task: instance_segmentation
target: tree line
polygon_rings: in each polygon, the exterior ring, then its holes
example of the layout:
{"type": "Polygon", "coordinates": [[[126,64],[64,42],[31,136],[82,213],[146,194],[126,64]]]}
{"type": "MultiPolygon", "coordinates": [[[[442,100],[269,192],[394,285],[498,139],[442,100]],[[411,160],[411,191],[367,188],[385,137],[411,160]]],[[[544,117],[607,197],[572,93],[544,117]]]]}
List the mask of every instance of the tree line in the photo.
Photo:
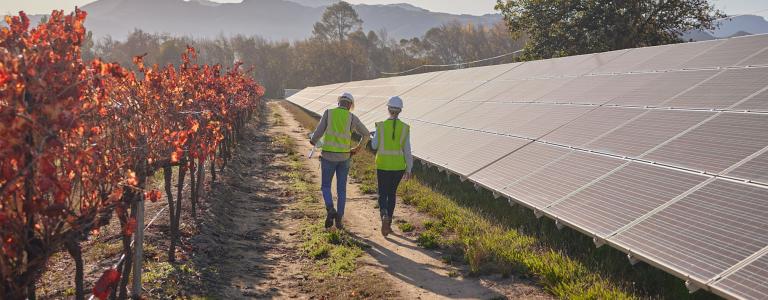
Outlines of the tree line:
{"type": "MultiPolygon", "coordinates": [[[[490,26],[485,26],[452,22],[431,29],[420,37],[397,40],[390,38],[386,30],[364,32],[361,27],[364,23],[350,4],[342,1],[328,7],[322,17],[313,27],[313,36],[305,40],[292,42],[272,41],[256,36],[221,36],[215,39],[199,39],[135,31],[123,42],[108,37],[98,41],[88,38],[83,51],[85,58],[97,57],[129,66],[132,56],[145,53],[147,64],[178,64],[178,54],[189,45],[200,50],[200,58],[204,63],[230,65],[237,60],[242,61],[256,79],[267,87],[267,97],[280,97],[284,88],[297,88],[334,83],[379,78],[386,72],[400,72],[426,64],[453,64],[489,58],[523,49],[521,54],[488,61],[483,64],[496,64],[524,60],[540,59],[683,42],[682,33],[692,30],[712,30],[725,15],[706,0],[650,0],[628,1],[604,0],[565,0],[543,1],[521,0],[498,0],[495,7],[503,17],[503,22],[490,26]]],[[[441,68],[424,68],[415,72],[435,71],[441,68]]]]}
{"type": "MultiPolygon", "coordinates": [[[[145,64],[180,64],[178,53],[185,51],[187,45],[198,48],[198,60],[208,64],[232,65],[235,60],[243,61],[243,67],[267,88],[267,97],[280,97],[285,88],[297,88],[341,82],[379,78],[382,72],[403,71],[425,64],[449,64],[481,59],[515,51],[523,47],[522,39],[513,39],[504,23],[488,26],[455,23],[448,23],[430,30],[420,37],[397,40],[390,38],[386,30],[364,32],[362,28],[363,22],[351,6],[345,2],[340,2],[328,8],[322,18],[313,28],[313,36],[305,40],[292,42],[267,40],[257,36],[223,36],[213,39],[182,37],[135,30],[122,42],[109,37],[94,41],[90,34],[83,46],[84,59],[99,57],[104,60],[130,66],[132,57],[146,53],[145,64]]],[[[511,62],[511,57],[489,62],[490,63],[511,62]]]]}

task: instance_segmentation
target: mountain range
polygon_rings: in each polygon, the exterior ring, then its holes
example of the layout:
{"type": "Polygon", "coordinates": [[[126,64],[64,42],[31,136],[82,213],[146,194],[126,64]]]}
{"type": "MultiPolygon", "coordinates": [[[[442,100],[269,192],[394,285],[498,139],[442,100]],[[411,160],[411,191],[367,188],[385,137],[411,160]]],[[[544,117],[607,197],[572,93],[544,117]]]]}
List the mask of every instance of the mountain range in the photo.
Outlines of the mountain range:
{"type": "MultiPolygon", "coordinates": [[[[294,41],[304,39],[312,35],[313,24],[319,20],[325,8],[339,0],[244,0],[240,3],[220,3],[207,0],[98,0],[82,7],[88,14],[86,25],[93,33],[96,39],[108,36],[121,41],[136,28],[147,32],[198,37],[214,38],[221,35],[230,36],[238,34],[249,35],[256,35],[272,40],[294,41]]],[[[410,4],[401,3],[384,5],[352,5],[364,22],[364,31],[386,29],[389,37],[397,39],[417,37],[421,36],[430,29],[452,21],[463,23],[491,25],[503,20],[500,14],[489,14],[481,16],[433,12],[410,4]]],[[[696,31],[685,33],[684,39],[697,41],[741,35],[764,33],[768,33],[768,22],[763,16],[745,15],[723,20],[719,29],[712,31],[696,31]]],[[[33,21],[41,19],[42,15],[32,16],[33,21]]]]}
{"type": "MultiPolygon", "coordinates": [[[[147,32],[198,37],[214,38],[221,35],[230,36],[238,34],[260,36],[270,40],[287,41],[301,40],[311,36],[313,24],[319,20],[327,6],[338,1],[326,0],[244,0],[240,3],[219,3],[206,0],[99,0],[80,7],[87,12],[86,27],[93,32],[94,38],[99,39],[108,36],[118,40],[123,40],[136,28],[147,32]]],[[[389,37],[396,39],[418,37],[430,29],[452,21],[476,24],[491,25],[503,20],[500,14],[488,14],[483,16],[461,15],[433,12],[408,4],[373,5],[352,5],[364,22],[363,27],[365,31],[386,29],[389,37]]],[[[30,16],[34,22],[39,20],[43,15],[30,16]]]]}

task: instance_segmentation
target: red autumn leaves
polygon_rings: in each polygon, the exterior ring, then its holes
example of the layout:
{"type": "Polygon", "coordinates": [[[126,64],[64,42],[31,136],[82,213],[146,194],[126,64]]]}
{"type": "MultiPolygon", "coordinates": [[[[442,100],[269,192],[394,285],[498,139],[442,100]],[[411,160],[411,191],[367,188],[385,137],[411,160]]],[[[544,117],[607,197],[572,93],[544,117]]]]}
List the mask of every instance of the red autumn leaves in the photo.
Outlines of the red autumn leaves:
{"type": "Polygon", "coordinates": [[[120,277],[120,273],[115,269],[107,269],[102,275],[95,284],[93,288],[93,295],[99,299],[107,299],[109,296],[114,286],[118,281],[120,277]]]}
{"type": "MultiPolygon", "coordinates": [[[[82,62],[79,47],[85,37],[85,12],[78,10],[68,16],[56,10],[46,22],[31,29],[29,18],[23,13],[5,19],[8,26],[0,29],[0,232],[2,281],[21,286],[8,286],[4,291],[11,293],[29,282],[18,282],[14,278],[35,278],[26,274],[42,267],[46,259],[28,260],[29,255],[49,255],[50,251],[28,254],[30,244],[47,249],[58,249],[64,241],[80,234],[98,230],[96,216],[127,205],[123,196],[126,191],[143,194],[145,199],[156,202],[163,197],[160,192],[146,188],[146,178],[165,164],[177,163],[186,157],[211,158],[223,139],[222,131],[231,128],[237,114],[252,108],[263,94],[263,88],[235,68],[223,73],[220,66],[197,65],[194,61],[197,52],[188,47],[180,66],[145,66],[141,56],[135,60],[138,73],[116,64],[98,60],[82,62]]],[[[129,236],[136,228],[135,220],[131,219],[123,227],[123,232],[129,236]]]]}

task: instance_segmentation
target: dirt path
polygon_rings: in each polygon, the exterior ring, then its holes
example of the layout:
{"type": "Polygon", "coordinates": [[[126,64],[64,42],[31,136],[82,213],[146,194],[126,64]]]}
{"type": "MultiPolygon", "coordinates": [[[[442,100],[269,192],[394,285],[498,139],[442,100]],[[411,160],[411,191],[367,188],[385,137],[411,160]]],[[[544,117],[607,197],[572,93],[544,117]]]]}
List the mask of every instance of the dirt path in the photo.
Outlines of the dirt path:
{"type": "MultiPolygon", "coordinates": [[[[282,151],[275,149],[269,136],[271,127],[269,121],[250,122],[233,160],[219,179],[213,184],[208,197],[213,198],[205,219],[200,226],[200,234],[192,239],[196,255],[193,260],[198,267],[207,270],[201,274],[206,294],[223,299],[262,298],[297,298],[308,293],[302,286],[307,277],[302,274],[305,261],[300,256],[300,217],[289,207],[293,199],[286,196],[285,179],[281,177],[287,167],[282,151]]],[[[269,112],[262,112],[262,119],[267,118],[269,112]]]]}
{"type": "MultiPolygon", "coordinates": [[[[368,255],[362,258],[364,268],[380,273],[393,284],[403,298],[410,299],[470,298],[474,299],[509,298],[550,298],[541,289],[528,283],[516,282],[512,279],[502,279],[497,276],[490,278],[465,278],[461,276],[465,271],[458,267],[447,265],[442,261],[440,253],[420,248],[414,238],[403,234],[393,225],[395,233],[386,238],[380,234],[380,221],[377,209],[374,208],[376,196],[361,194],[357,184],[350,183],[348,187],[348,198],[346,206],[345,223],[347,230],[369,245],[368,255]]],[[[307,140],[307,133],[283,106],[272,103],[268,107],[282,116],[286,126],[275,128],[279,132],[288,135],[297,141],[300,153],[308,153],[311,148],[307,140]]],[[[396,218],[415,219],[425,219],[415,209],[399,203],[395,213],[396,218]]],[[[304,161],[314,173],[316,178],[320,178],[319,159],[306,160],[304,161]]]]}

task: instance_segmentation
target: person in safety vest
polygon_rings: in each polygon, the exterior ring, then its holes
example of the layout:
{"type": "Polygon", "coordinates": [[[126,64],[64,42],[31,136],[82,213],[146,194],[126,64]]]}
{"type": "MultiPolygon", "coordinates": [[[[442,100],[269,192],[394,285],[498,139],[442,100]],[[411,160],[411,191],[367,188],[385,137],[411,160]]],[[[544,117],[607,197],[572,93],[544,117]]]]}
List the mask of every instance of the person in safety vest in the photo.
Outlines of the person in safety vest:
{"type": "Polygon", "coordinates": [[[389,99],[388,106],[390,117],[385,121],[376,123],[376,130],[372,139],[372,148],[377,151],[375,160],[377,171],[379,202],[379,206],[382,223],[381,232],[385,237],[392,232],[391,225],[396,202],[396,192],[400,182],[403,178],[410,179],[413,162],[410,140],[410,126],[402,121],[398,117],[403,108],[403,100],[396,96],[389,99]]]}
{"type": "Polygon", "coordinates": [[[336,228],[343,229],[343,220],[346,196],[346,187],[350,164],[350,157],[357,152],[361,145],[366,145],[369,139],[368,130],[358,117],[351,112],[354,106],[354,97],[349,93],[343,93],[338,99],[338,107],[326,110],[310,139],[310,143],[314,146],[322,139],[322,151],[320,156],[321,164],[321,189],[327,212],[325,223],[325,228],[329,228],[335,224],[336,228]],[[338,207],[334,208],[331,185],[335,173],[337,180],[337,193],[338,207]],[[353,146],[352,133],[355,132],[362,137],[358,144],[353,146]]]}

